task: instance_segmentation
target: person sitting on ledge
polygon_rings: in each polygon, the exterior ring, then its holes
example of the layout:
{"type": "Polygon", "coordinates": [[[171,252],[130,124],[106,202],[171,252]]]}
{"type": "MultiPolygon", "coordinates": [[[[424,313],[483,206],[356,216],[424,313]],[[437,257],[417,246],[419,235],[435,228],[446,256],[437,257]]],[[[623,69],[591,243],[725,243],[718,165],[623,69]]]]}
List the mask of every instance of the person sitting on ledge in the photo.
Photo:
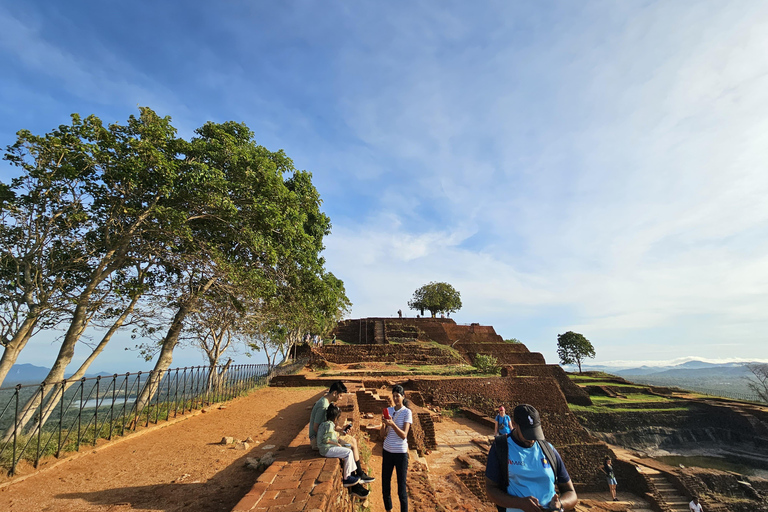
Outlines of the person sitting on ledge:
{"type": "Polygon", "coordinates": [[[339,400],[343,394],[347,393],[347,389],[343,382],[337,381],[332,383],[326,395],[320,398],[314,405],[311,412],[309,427],[309,437],[312,450],[318,450],[317,437],[317,432],[319,427],[322,422],[326,421],[326,411],[330,404],[339,400]]]}
{"type": "MultiPolygon", "coordinates": [[[[326,412],[326,421],[321,424],[318,430],[318,446],[321,455],[325,457],[343,459],[343,487],[351,487],[350,493],[361,498],[367,497],[369,491],[360,485],[359,482],[370,483],[376,479],[370,477],[361,469],[359,461],[359,453],[356,441],[350,438],[344,438],[349,442],[341,443],[336,432],[336,422],[342,411],[334,404],[330,404],[326,412]]],[[[349,429],[350,425],[344,429],[346,433],[349,429]]]]}

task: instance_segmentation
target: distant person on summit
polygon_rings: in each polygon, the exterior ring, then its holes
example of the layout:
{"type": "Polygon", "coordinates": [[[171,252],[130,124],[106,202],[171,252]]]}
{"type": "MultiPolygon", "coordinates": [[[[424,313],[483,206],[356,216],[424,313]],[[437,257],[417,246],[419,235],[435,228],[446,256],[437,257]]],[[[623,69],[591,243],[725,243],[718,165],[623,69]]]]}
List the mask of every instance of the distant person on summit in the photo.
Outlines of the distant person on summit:
{"type": "Polygon", "coordinates": [[[545,510],[561,511],[574,509],[579,501],[572,482],[559,454],[550,443],[545,441],[538,411],[530,405],[522,404],[515,407],[512,417],[513,431],[509,434],[496,437],[488,453],[486,472],[486,493],[490,501],[496,505],[499,512],[541,512],[545,510]]]}

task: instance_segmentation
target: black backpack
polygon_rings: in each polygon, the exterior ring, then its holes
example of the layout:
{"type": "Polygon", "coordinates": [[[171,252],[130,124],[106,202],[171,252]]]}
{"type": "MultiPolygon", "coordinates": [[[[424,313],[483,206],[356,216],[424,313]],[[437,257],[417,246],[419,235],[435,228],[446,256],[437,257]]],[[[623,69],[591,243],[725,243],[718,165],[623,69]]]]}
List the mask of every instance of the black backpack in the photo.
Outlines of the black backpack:
{"type": "MultiPolygon", "coordinates": [[[[508,483],[508,466],[506,453],[508,453],[508,436],[513,435],[511,434],[500,435],[495,438],[493,443],[495,450],[498,467],[499,480],[497,483],[502,490],[506,491],[508,483]]],[[[555,456],[551,445],[547,442],[542,442],[536,441],[544,453],[550,463],[550,468],[552,469],[556,492],[559,492],[557,486],[557,475],[560,470],[560,460],[555,456]]],[[[496,505],[498,512],[505,512],[506,508],[496,505]]]]}

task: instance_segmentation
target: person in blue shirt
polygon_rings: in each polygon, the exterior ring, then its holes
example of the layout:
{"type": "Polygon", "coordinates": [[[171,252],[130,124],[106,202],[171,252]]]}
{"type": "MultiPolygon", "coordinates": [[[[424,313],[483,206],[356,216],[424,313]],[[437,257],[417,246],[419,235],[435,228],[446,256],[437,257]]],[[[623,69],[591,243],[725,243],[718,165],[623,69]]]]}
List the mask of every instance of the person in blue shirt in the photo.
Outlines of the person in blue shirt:
{"type": "Polygon", "coordinates": [[[540,512],[544,510],[564,511],[574,509],[578,503],[578,498],[569,475],[558,452],[545,440],[538,411],[530,405],[522,404],[515,407],[511,420],[513,430],[509,434],[497,437],[489,451],[486,472],[486,493],[490,501],[494,503],[500,512],[540,512]],[[498,446],[505,446],[507,453],[498,453],[498,446]],[[542,448],[542,443],[546,443],[546,448],[542,448]],[[547,456],[545,452],[550,452],[552,456],[547,456]]]}
{"type": "Polygon", "coordinates": [[[498,413],[495,419],[495,428],[494,437],[500,435],[505,435],[511,433],[511,424],[510,417],[506,415],[504,406],[500,405],[498,409],[498,413]]]}

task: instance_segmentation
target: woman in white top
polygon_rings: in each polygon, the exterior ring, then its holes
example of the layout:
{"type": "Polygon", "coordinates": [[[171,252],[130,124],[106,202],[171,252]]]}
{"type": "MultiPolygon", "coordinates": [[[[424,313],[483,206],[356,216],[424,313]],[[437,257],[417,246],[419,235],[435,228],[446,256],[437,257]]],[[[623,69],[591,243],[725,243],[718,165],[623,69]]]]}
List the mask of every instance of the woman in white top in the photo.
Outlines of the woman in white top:
{"type": "Polygon", "coordinates": [[[382,462],[382,486],[384,506],[388,512],[393,508],[391,497],[391,480],[393,469],[396,470],[400,508],[401,512],[408,512],[408,500],[406,486],[406,476],[408,464],[408,448],[407,437],[412,421],[412,411],[403,405],[404,391],[402,385],[395,385],[392,390],[392,395],[394,406],[387,409],[389,418],[384,417],[381,432],[384,438],[382,462]]]}

